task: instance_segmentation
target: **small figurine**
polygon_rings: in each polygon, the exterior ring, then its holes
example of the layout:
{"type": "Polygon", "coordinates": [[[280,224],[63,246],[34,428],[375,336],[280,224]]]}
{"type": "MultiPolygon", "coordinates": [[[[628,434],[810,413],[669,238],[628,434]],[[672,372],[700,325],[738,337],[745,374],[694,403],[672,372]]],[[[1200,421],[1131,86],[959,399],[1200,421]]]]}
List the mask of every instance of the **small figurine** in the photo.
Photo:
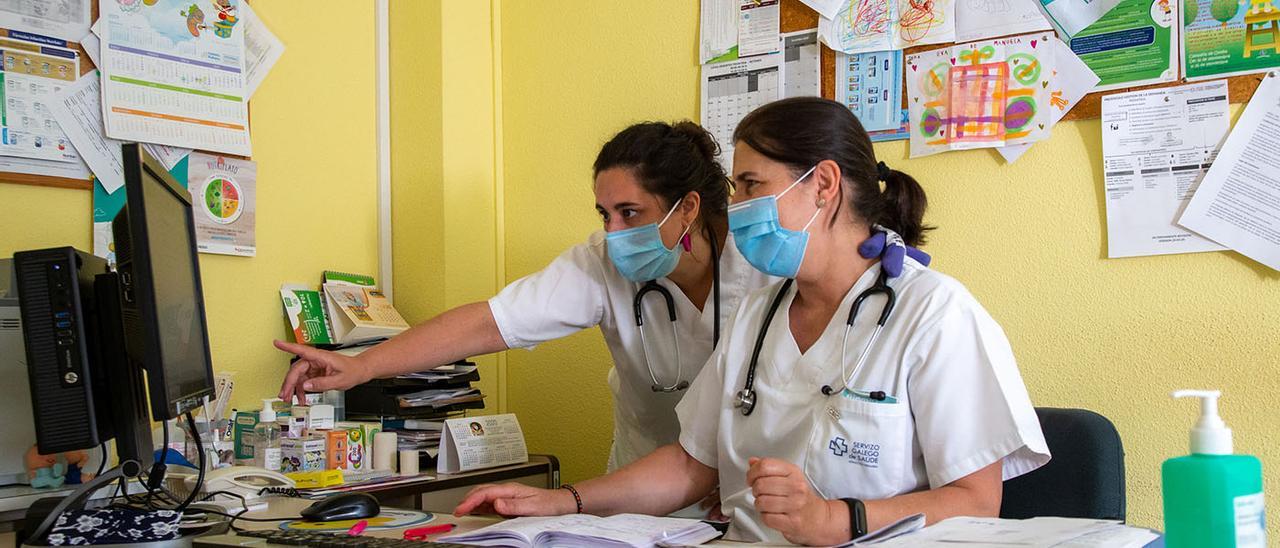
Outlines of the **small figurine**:
{"type": "Polygon", "coordinates": [[[66,463],[65,483],[69,485],[77,485],[93,479],[93,474],[82,472],[87,467],[89,460],[89,456],[87,452],[83,450],[77,450],[63,453],[66,463]]]}
{"type": "Polygon", "coordinates": [[[41,488],[56,488],[62,486],[65,480],[65,469],[63,464],[57,461],[57,455],[41,455],[34,444],[27,452],[24,458],[28,478],[32,487],[41,488]]]}

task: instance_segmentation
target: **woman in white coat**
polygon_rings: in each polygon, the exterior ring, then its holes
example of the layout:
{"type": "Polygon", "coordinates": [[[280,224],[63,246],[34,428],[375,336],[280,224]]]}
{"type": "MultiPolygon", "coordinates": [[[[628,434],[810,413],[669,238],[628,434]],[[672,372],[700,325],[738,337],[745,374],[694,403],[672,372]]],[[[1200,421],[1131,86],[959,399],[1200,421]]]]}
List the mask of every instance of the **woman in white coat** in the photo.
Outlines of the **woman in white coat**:
{"type": "Polygon", "coordinates": [[[737,188],[727,218],[737,246],[749,262],[766,273],[789,279],[751,293],[727,324],[719,346],[676,410],[682,427],[679,440],[612,474],[553,491],[509,484],[476,488],[455,512],[493,511],[506,515],[553,514],[580,512],[665,514],[700,497],[710,486],[719,484],[724,512],[731,520],[728,539],[826,545],[841,543],[910,515],[923,512],[929,524],[956,515],[994,516],[999,512],[1002,480],[1032,471],[1050,457],[1004,332],[958,281],[925,268],[911,252],[901,264],[860,257],[859,244],[884,238],[917,246],[924,238],[925,193],[915,180],[876,161],[869,138],[855,117],[837,103],[819,98],[797,98],[769,104],[747,115],[735,132],[734,176],[737,188]],[[890,300],[892,307],[877,338],[877,324],[890,300]],[[846,330],[849,314],[858,300],[862,305],[846,330]]]}
{"type": "MultiPolygon", "coordinates": [[[[464,358],[514,348],[526,348],[599,325],[614,361],[608,378],[615,402],[614,441],[608,469],[627,464],[676,439],[679,428],[674,408],[713,350],[719,330],[745,294],[774,280],[745,263],[728,233],[726,215],[731,183],[717,160],[718,148],[711,135],[693,122],[640,123],[623,130],[602,147],[594,164],[595,207],[605,228],[565,252],[540,271],[513,282],[492,299],[451,309],[353,358],[300,345],[276,341],[276,347],[300,356],[285,378],[279,394],[283,400],[309,392],[348,388],[372,379],[428,369],[464,358]],[[640,304],[643,327],[637,326],[635,302],[638,291],[651,283],[660,290],[647,290],[640,304]]],[[[546,222],[554,222],[563,212],[547,211],[546,222]]]]}

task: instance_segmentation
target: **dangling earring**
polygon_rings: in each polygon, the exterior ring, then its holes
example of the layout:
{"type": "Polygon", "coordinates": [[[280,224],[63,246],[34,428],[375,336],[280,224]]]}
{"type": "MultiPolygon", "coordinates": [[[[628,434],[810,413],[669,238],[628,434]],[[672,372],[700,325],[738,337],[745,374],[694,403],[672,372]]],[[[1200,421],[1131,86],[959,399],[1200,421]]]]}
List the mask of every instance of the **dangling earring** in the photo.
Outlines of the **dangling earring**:
{"type": "Polygon", "coordinates": [[[679,242],[685,252],[691,252],[691,239],[690,235],[686,230],[686,232],[679,242]]]}

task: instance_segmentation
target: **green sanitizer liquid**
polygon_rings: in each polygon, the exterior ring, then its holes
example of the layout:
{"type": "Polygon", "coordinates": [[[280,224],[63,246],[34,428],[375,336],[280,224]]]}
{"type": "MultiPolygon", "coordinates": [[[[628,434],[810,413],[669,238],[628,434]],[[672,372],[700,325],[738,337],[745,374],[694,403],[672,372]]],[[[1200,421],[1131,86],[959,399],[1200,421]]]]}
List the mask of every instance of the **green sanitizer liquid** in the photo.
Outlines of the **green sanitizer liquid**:
{"type": "Polygon", "coordinates": [[[1191,433],[1191,455],[1169,459],[1162,465],[1162,481],[1165,543],[1168,548],[1267,548],[1261,462],[1254,456],[1232,454],[1231,431],[1219,417],[1217,411],[1218,391],[1185,391],[1174,392],[1174,397],[1200,397],[1203,405],[1199,421],[1191,433]]]}

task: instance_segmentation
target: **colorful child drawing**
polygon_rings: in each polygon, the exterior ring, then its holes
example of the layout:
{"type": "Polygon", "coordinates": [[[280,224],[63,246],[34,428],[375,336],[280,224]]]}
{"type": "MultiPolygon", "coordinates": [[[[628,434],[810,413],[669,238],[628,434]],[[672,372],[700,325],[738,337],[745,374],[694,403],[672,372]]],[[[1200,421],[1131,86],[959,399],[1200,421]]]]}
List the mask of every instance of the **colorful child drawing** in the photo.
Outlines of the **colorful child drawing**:
{"type": "Polygon", "coordinates": [[[1052,73],[1052,52],[1049,34],[1032,34],[960,45],[908,56],[907,87],[911,117],[911,155],[915,157],[951,150],[1029,143],[1044,137],[1050,124],[1048,106],[1053,104],[1049,86],[1052,73]]]}

